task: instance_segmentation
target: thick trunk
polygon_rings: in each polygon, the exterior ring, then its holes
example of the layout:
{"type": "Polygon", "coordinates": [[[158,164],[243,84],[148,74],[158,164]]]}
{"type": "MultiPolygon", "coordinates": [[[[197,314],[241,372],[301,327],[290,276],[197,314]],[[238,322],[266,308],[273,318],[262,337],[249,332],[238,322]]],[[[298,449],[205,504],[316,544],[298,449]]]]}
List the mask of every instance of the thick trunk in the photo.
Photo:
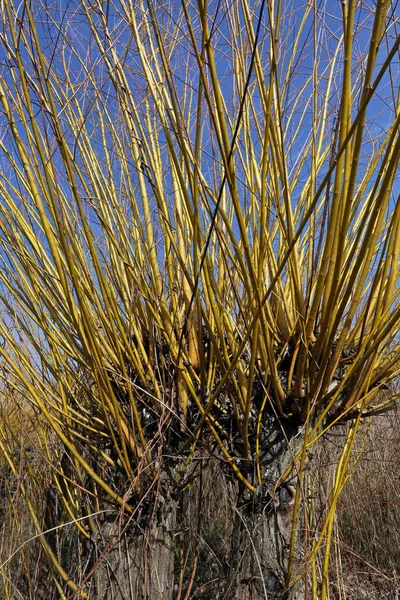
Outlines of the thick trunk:
{"type": "Polygon", "coordinates": [[[94,574],[94,581],[97,600],[171,600],[174,596],[174,556],[176,540],[176,527],[177,505],[172,499],[165,500],[159,497],[157,507],[146,529],[141,531],[136,527],[130,527],[128,532],[121,532],[119,523],[104,523],[96,547],[98,556],[94,574]]]}
{"type": "MultiPolygon", "coordinates": [[[[248,600],[301,598],[301,592],[286,593],[284,585],[287,568],[288,550],[292,525],[293,488],[286,485],[273,494],[272,486],[288,463],[290,453],[282,452],[274,456],[269,465],[262,465],[270,486],[265,485],[254,495],[242,488],[232,476],[226,465],[215,459],[198,459],[202,463],[198,478],[175,498],[165,495],[157,500],[145,528],[132,527],[110,551],[104,553],[106,557],[97,568],[94,577],[98,600],[187,600],[191,598],[198,600],[248,600]]],[[[110,525],[104,524],[102,533],[107,544],[106,530],[110,525]]],[[[117,528],[111,535],[119,533],[117,528]]]]}

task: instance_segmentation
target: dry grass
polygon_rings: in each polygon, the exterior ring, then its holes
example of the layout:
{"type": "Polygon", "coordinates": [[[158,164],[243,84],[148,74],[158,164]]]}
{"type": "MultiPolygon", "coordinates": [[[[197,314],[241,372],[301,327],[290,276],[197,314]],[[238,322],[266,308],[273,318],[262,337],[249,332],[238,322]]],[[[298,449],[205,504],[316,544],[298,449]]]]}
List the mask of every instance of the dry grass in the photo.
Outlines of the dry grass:
{"type": "MultiPolygon", "coordinates": [[[[352,454],[355,463],[353,471],[338,500],[330,574],[330,598],[344,600],[398,600],[400,591],[400,424],[398,408],[369,422],[362,422],[356,444],[352,454]]],[[[337,456],[343,443],[345,433],[342,427],[331,431],[315,454],[313,460],[315,521],[317,529],[324,523],[331,488],[330,475],[333,471],[337,456]]]]}
{"type": "Polygon", "coordinates": [[[374,564],[388,575],[399,569],[400,561],[400,426],[399,415],[397,411],[376,419],[366,434],[367,439],[358,464],[339,501],[338,516],[342,540],[364,559],[374,564]]]}
{"type": "MultiPolygon", "coordinates": [[[[27,501],[31,502],[40,517],[44,518],[46,498],[46,490],[49,486],[50,479],[49,470],[40,449],[41,432],[38,436],[38,431],[44,424],[26,405],[23,400],[8,390],[3,389],[0,410],[1,429],[0,440],[1,453],[0,466],[0,596],[6,600],[16,598],[33,599],[44,596],[52,586],[48,586],[50,573],[37,532],[29,511],[27,501]]],[[[52,597],[50,590],[48,598],[52,597]]]]}

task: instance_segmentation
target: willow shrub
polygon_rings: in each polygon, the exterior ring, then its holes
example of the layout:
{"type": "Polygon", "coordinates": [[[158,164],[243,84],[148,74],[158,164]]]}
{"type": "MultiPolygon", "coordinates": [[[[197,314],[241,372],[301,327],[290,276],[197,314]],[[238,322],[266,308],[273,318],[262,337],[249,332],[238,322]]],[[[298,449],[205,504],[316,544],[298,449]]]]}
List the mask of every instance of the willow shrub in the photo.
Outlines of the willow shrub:
{"type": "MultiPolygon", "coordinates": [[[[177,449],[178,462],[169,484],[179,485],[197,445],[205,438],[251,493],[263,483],[260,456],[265,415],[275,415],[280,427],[288,423],[303,434],[303,446],[292,465],[300,482],[307,451],[327,429],[344,419],[351,424],[337,469],[330,507],[323,529],[313,541],[309,564],[326,547],[321,597],[325,598],[327,568],[336,500],[351,470],[351,451],[359,419],[383,410],[397,397],[396,379],[400,366],[399,320],[400,203],[397,170],[400,155],[399,38],[395,1],[345,2],[330,6],[311,1],[158,3],[150,1],[70,2],[64,11],[46,2],[2,0],[0,49],[1,77],[0,181],[2,378],[45,420],[69,456],[69,469],[43,445],[42,455],[54,466],[53,476],[71,518],[77,519],[100,508],[96,498],[106,497],[128,514],[162,470],[161,448],[177,449]],[[76,490],[90,479],[93,504],[81,507],[76,490]],[[226,422],[236,430],[234,443],[226,432],[226,422]]],[[[3,434],[1,449],[12,470],[17,469],[3,434]]],[[[90,536],[91,518],[77,522],[83,536],[90,536]]],[[[297,486],[293,512],[299,509],[301,485],[297,486]]],[[[61,577],[69,579],[58,563],[61,577]]]]}

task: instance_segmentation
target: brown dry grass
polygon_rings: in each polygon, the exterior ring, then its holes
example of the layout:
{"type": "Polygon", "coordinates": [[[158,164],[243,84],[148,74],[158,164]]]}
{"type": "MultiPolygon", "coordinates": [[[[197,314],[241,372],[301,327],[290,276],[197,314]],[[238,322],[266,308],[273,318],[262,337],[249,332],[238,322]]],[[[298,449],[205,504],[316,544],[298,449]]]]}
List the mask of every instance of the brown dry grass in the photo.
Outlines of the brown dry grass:
{"type": "Polygon", "coordinates": [[[364,424],[355,453],[362,451],[351,478],[350,478],[338,502],[335,558],[332,562],[333,578],[334,582],[332,586],[333,597],[342,600],[397,600],[400,596],[400,414],[398,407],[391,412],[375,418],[371,424],[364,424]]]}

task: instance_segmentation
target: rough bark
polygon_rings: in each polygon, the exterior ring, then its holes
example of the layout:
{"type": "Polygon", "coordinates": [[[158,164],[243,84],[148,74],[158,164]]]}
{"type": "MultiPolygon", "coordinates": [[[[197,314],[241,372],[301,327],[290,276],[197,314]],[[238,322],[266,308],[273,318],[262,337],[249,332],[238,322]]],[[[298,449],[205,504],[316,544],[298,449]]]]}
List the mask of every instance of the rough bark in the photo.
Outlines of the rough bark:
{"type": "Polygon", "coordinates": [[[102,546],[97,542],[97,550],[103,550],[98,557],[98,564],[95,568],[94,577],[97,600],[172,600],[174,588],[174,560],[177,506],[171,498],[158,497],[157,508],[152,516],[147,528],[141,531],[134,527],[127,532],[121,532],[120,523],[104,523],[101,529],[101,536],[102,546]]]}
{"type": "MultiPolygon", "coordinates": [[[[302,597],[299,590],[286,594],[284,585],[292,520],[293,489],[286,484],[274,493],[271,486],[288,463],[290,455],[282,451],[269,465],[264,464],[267,483],[254,495],[241,487],[224,464],[216,459],[198,459],[202,464],[197,479],[177,497],[159,496],[145,528],[132,527],[110,550],[103,553],[103,558],[95,572],[96,598],[103,600],[189,600],[273,600],[302,597]]],[[[109,539],[118,539],[118,526],[105,523],[102,528],[105,548],[109,539]]]]}

